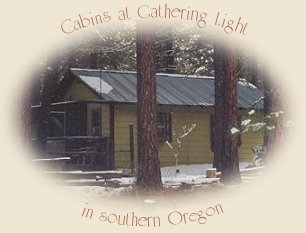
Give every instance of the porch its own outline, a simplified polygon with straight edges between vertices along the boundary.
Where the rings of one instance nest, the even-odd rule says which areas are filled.
[[[47,154],[49,158],[68,158],[70,159],[63,160],[61,165],[61,170],[110,170],[111,168],[108,150],[109,146],[109,140],[107,137],[91,136],[63,136],[61,137],[49,137],[47,141]]]
[[[97,171],[114,169],[113,143],[111,131],[112,128],[107,118],[102,116],[109,111],[109,105],[101,102],[93,101],[65,101],[51,104],[49,111],[50,115],[47,128],[46,151],[45,156],[41,157],[36,160],[45,165],[49,165],[57,170],[85,170],[83,171],[93,170]],[[41,113],[41,106],[32,106],[32,142],[34,148],[39,148]]]

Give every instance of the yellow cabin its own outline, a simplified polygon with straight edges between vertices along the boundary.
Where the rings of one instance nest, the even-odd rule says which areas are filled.
[[[90,163],[90,169],[104,169],[129,168],[137,163],[137,135],[136,106],[137,96],[136,92],[137,76],[135,72],[104,71],[72,68],[61,84],[62,97],[61,102],[52,104],[52,116],[57,125],[63,125],[59,130],[54,123],[48,139],[48,146],[50,153],[67,155],[76,157],[75,163],[80,166],[85,166]],[[159,139],[159,155],[161,166],[174,165],[175,160],[171,146],[177,150],[177,137],[185,133],[192,127],[192,131],[182,139],[178,157],[178,164],[189,164],[212,163],[213,157],[212,129],[214,108],[214,79],[210,77],[189,76],[170,74],[157,74],[157,131]],[[248,83],[238,82],[238,105],[242,119],[247,118],[253,121],[261,117],[259,111],[251,116],[247,115],[249,111],[254,108],[262,109],[263,103],[259,100],[262,96],[262,92],[255,87]],[[243,133],[241,137],[241,144],[239,148],[239,161],[249,161],[253,160],[252,147],[258,144],[262,144],[263,138],[262,131]],[[88,156],[87,160],[79,161],[82,153]],[[32,111],[39,111],[39,107],[34,107]]]

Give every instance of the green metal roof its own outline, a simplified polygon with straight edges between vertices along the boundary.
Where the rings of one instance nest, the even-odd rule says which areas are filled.
[[[157,87],[157,104],[170,105],[207,106],[214,106],[214,78],[205,76],[190,76],[174,74],[165,74],[159,73],[156,75]],[[86,85],[100,96],[102,100],[121,103],[137,103],[137,76],[136,72],[82,69],[72,68],[70,70],[73,75],[83,81]],[[258,108],[263,108],[263,101],[257,101],[263,98],[263,93],[256,87],[249,83],[239,81],[237,86],[238,102],[238,107],[247,109],[254,108],[254,104]]]

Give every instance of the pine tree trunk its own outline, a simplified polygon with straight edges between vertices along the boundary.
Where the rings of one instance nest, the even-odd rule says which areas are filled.
[[[259,70],[257,61],[253,61],[252,65],[251,63],[251,69],[250,67],[251,73],[251,78],[250,82],[257,87],[259,87],[258,78],[259,80]]]
[[[21,106],[21,124],[23,131],[22,133],[24,138],[23,139],[26,147],[29,149],[31,145],[31,100],[30,96],[31,92],[30,93],[31,89],[29,86],[30,85],[24,85],[20,98]]]
[[[226,48],[219,44],[215,46],[215,121],[215,135],[214,139],[215,151],[214,166],[221,171],[221,181],[227,184],[241,182],[239,167],[238,150],[238,136],[240,135],[230,133],[233,127],[239,128],[237,124],[237,92],[236,85],[237,87],[236,68],[236,59],[233,47]]]
[[[284,111],[284,107],[281,100],[281,93],[279,86],[276,82],[277,81],[270,78],[266,78],[264,81],[264,115],[266,119],[273,112],[275,112]],[[273,152],[280,143],[282,137],[283,123],[283,115],[278,116],[280,117],[275,118],[273,117],[269,118],[268,125],[276,127],[272,130],[268,130],[266,129],[264,133],[264,145],[266,148],[268,153]]]
[[[265,118],[272,112],[273,104],[273,97],[271,81],[271,80],[267,78],[265,79],[264,80],[264,114]],[[264,143],[263,143],[266,148],[270,147],[271,136],[269,131],[265,130],[264,133]]]
[[[67,67],[68,69],[73,68],[77,68],[77,66],[76,55],[74,51],[72,51],[69,55],[67,61]]]
[[[158,143],[156,127],[156,106],[156,85],[154,53],[154,49],[153,36],[150,32],[146,31],[142,28],[138,28],[136,41],[137,51],[137,108],[138,142],[138,159],[137,182],[137,187],[143,190],[152,191],[160,190],[162,187],[160,164],[158,154]]]
[[[172,36],[173,36],[171,31],[170,31],[168,35],[169,38],[165,41],[166,57],[166,68],[165,72],[168,73],[174,73],[175,69],[175,64],[173,52],[173,41]],[[168,29],[170,30],[172,29]]]
[[[215,80],[215,111],[214,113],[213,136],[212,140],[214,141],[213,146],[214,144],[214,154],[213,167],[217,169],[217,171],[221,171],[221,161],[223,153],[224,144],[223,137],[224,112],[223,101],[224,100],[223,93],[223,78],[224,76],[222,66],[222,62],[223,51],[216,46],[215,45],[214,54],[214,58]]]
[[[223,84],[224,100],[224,126],[223,130],[224,140],[224,156],[222,159],[222,168],[221,181],[224,183],[233,183],[240,182],[241,180],[239,168],[238,149],[238,135],[233,135],[230,130],[234,127],[239,128],[237,125],[237,89],[236,66],[236,59],[235,54],[233,48],[229,48],[225,50],[224,59],[224,80]]]
[[[90,53],[89,58],[89,68],[92,69],[97,69],[98,67],[98,54],[96,53]]]
[[[41,102],[40,115],[38,127],[37,140],[37,146],[39,151],[44,155],[46,155],[47,143],[47,138],[49,133],[48,130],[49,123],[51,118],[50,116],[52,97],[53,92],[54,94],[54,89],[56,78],[56,70],[55,66],[47,66],[46,71],[43,82],[42,93]]]

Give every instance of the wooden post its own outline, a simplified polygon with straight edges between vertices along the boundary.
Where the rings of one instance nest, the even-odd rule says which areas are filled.
[[[133,125],[131,122],[129,125],[129,133],[130,149],[130,164],[131,172],[132,176],[134,173],[134,169],[135,171],[134,166],[134,140]]]
[[[115,118],[114,109],[114,104],[110,104],[109,107],[109,142],[109,147],[108,164],[108,169],[113,170],[111,169],[115,169],[115,165],[114,150],[114,129],[114,116]]]

